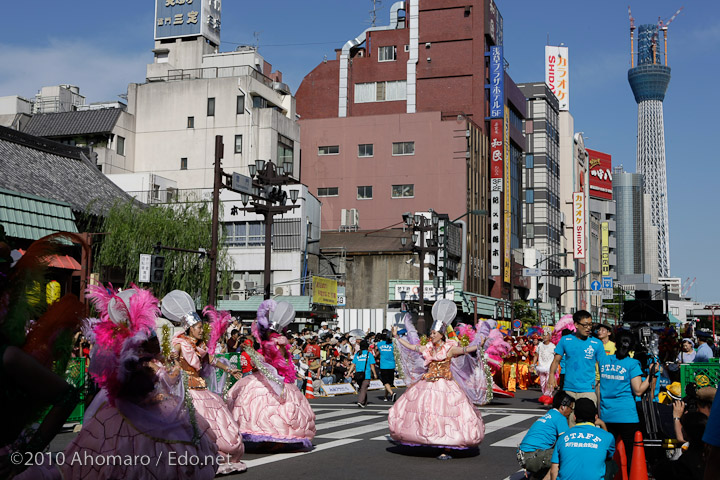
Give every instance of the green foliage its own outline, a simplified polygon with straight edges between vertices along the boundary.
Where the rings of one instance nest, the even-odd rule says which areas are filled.
[[[105,216],[102,229],[106,234],[95,259],[95,272],[105,267],[124,269],[125,285],[138,281],[139,259],[141,254],[151,254],[158,241],[164,246],[194,250],[203,249],[210,253],[211,247],[212,206],[206,202],[160,205],[139,208],[131,203],[115,205]],[[201,296],[201,304],[207,304],[210,279],[210,260],[207,255],[201,258],[199,254],[166,250],[160,252],[165,258],[165,274],[162,284],[152,284],[153,293],[160,298],[173,289],[184,290],[194,297]],[[223,241],[224,229],[220,229],[217,268],[221,275],[218,292],[228,288],[232,265]]]
[[[526,301],[517,300],[513,302],[513,314],[515,319],[519,319],[522,323],[524,328],[535,325],[539,325],[535,309],[531,308]]]

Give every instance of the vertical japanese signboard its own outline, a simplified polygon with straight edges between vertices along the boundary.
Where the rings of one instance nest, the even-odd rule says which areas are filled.
[[[155,35],[155,40],[170,38],[188,37],[201,35],[216,45],[220,45],[220,32],[221,0],[156,0]]]
[[[573,250],[575,259],[584,259],[586,255],[585,228],[585,210],[584,193],[582,191],[573,193]]]
[[[563,111],[569,110],[569,80],[568,47],[552,46],[545,46],[545,58],[546,82],[550,89],[558,99],[559,103],[559,109]]]
[[[503,46],[492,46],[490,49],[490,67],[489,76],[490,104],[489,115],[491,119],[496,118],[502,118],[504,105],[504,71]]]
[[[594,198],[605,200],[612,200],[613,196],[612,187],[612,164],[611,155],[590,149],[586,149],[589,156],[589,195]]]
[[[609,251],[609,222],[601,222],[601,272],[603,277],[610,276]]]
[[[490,152],[491,158],[490,169],[491,191],[503,192],[503,172],[504,154],[503,150],[504,142],[503,124],[502,119],[492,119],[490,122]]]
[[[511,244],[512,222],[511,214],[512,192],[511,180],[509,124],[509,110],[507,106],[504,107],[504,158],[504,281],[509,283],[511,281],[510,277],[511,273]]]
[[[501,204],[502,192],[498,191],[491,191],[491,220],[490,225],[491,247],[491,276],[498,276],[502,274],[501,247],[501,225],[502,221],[501,216]]]
[[[494,0],[489,0],[486,2],[485,17],[485,33],[490,36],[494,45],[503,45],[503,18],[496,6]]]

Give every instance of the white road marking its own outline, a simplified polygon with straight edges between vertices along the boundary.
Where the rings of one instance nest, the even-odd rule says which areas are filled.
[[[375,431],[389,428],[388,427],[387,420],[382,420],[384,421],[372,424],[334,432],[319,435],[315,438],[325,438],[336,439],[349,438]]]
[[[272,463],[310,454],[325,450],[342,446],[360,441],[362,439],[349,439],[347,438],[316,445],[312,451],[304,452],[277,454],[268,455],[261,458],[249,460],[242,460],[248,466],[246,467],[251,468],[266,464]]]
[[[316,424],[316,430],[320,431],[319,430],[345,426],[369,420],[377,420],[378,417],[375,415],[359,415],[338,420],[330,421],[318,424]],[[341,438],[340,436],[335,438]]]
[[[524,437],[528,430],[523,431],[518,433],[514,435],[494,443],[489,446],[493,447],[508,447],[517,448],[517,447]]]
[[[513,414],[485,424],[485,433],[486,435],[499,429],[513,425],[524,421],[528,419],[537,416],[530,414]]]

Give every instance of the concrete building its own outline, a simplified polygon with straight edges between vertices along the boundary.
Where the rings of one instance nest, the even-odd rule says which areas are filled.
[[[0,97],[0,126],[11,128],[17,130],[22,130],[24,126],[30,118],[32,114],[32,101],[16,95]]]
[[[643,177],[638,174],[626,173],[621,165],[613,169],[613,194],[616,204],[617,238],[617,276],[644,274],[645,270],[645,234],[643,186]]]
[[[561,278],[548,276],[546,271],[560,268],[560,242],[562,233],[560,203],[559,135],[558,131],[559,105],[557,98],[545,83],[524,83],[517,86],[527,99],[527,118],[525,122],[524,130],[527,141],[527,150],[522,167],[523,191],[523,214],[522,218],[524,227],[523,244],[526,250],[525,265],[531,268],[538,266],[546,273],[539,277],[535,277],[530,287],[529,298],[540,303],[541,308],[555,310],[561,291]]]
[[[35,95],[32,112],[33,114],[44,113],[55,113],[76,111],[81,106],[85,105],[85,97],[79,93],[79,87],[72,85],[60,85],[56,86],[50,86],[42,87],[40,91]]]
[[[489,209],[489,155],[487,113],[487,58],[476,52],[488,52],[490,47],[502,43],[502,21],[493,2],[486,0],[429,2],[410,0],[391,5],[389,24],[369,28],[347,42],[334,59],[323,62],[305,77],[297,92],[298,109],[303,138],[302,180],[323,200],[322,230],[370,230],[384,228],[401,222],[403,213],[433,210],[465,224],[466,264],[465,290],[508,297],[511,281],[489,275],[488,219],[466,212]],[[508,117],[511,202],[514,216],[509,223],[508,250],[521,247],[520,162],[525,143],[522,133],[522,120],[525,115],[525,99],[504,72]]]

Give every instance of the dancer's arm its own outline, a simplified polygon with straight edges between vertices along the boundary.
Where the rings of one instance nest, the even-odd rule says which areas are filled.
[[[421,353],[425,350],[426,347],[421,345],[414,345],[410,343],[404,339],[397,336],[397,327],[393,327],[392,333],[394,338],[402,345],[407,348],[415,351]]]
[[[453,347],[449,350],[448,355],[453,357],[471,353],[477,351],[478,347],[477,345],[473,345],[475,346],[457,347]]]

